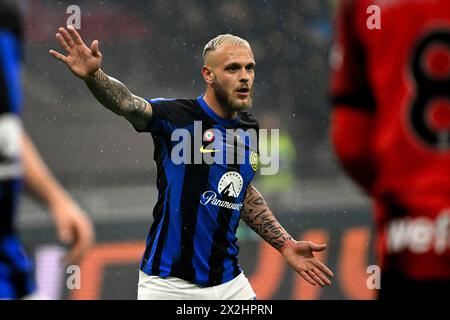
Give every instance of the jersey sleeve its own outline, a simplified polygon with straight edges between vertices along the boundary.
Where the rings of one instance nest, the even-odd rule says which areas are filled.
[[[171,134],[174,129],[180,126],[183,121],[183,109],[181,104],[175,99],[171,99],[158,98],[154,99],[145,99],[151,104],[152,110],[152,116],[145,129],[141,129],[135,128],[136,131],[141,132],[149,132],[153,134]]]
[[[357,1],[349,0],[342,0],[338,8],[335,23],[335,29],[336,31],[331,52],[330,60],[331,66],[331,97],[333,106],[344,106],[372,111],[375,109],[375,102],[370,85],[367,70],[365,49],[358,33],[358,28],[365,28],[367,24],[358,21],[357,16]]]

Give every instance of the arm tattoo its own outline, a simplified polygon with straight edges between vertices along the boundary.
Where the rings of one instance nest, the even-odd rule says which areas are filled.
[[[150,104],[145,100],[132,94],[126,86],[119,81],[107,75],[100,69],[95,72],[94,76],[85,81],[87,86],[100,103],[113,112],[124,117],[137,127],[143,128],[150,119],[152,115],[152,109]]]
[[[285,242],[291,240],[292,238],[280,224],[274,216],[271,210],[267,205],[263,197],[253,185],[250,185],[245,196],[243,208],[241,211],[241,216],[247,225],[262,237],[264,240],[277,249],[281,248]]]

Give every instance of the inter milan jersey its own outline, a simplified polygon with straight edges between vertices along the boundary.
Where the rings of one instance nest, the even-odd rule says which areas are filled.
[[[378,229],[377,245],[381,256],[380,264],[387,270],[400,270],[414,279],[433,279],[450,278],[450,116],[450,0],[347,1],[341,3],[337,21],[339,30],[334,44],[332,90],[335,105],[364,109],[372,114],[374,123],[370,148],[376,168],[376,180],[374,186],[374,195],[376,199],[376,218]],[[373,5],[379,8],[380,29],[371,27],[371,18],[377,11]]]
[[[21,123],[20,119],[21,105],[20,72],[21,54],[21,35],[20,18],[16,11],[0,2],[0,299],[9,299],[20,298],[34,291],[35,286],[33,279],[32,266],[24,254],[21,244],[14,231],[14,217],[16,213],[19,197],[22,187],[22,169],[20,160],[21,140]]]
[[[215,114],[201,96],[196,99],[159,99],[149,100],[153,110],[153,116],[145,131],[151,132],[155,146],[154,159],[157,165],[157,179],[158,199],[153,212],[154,220],[149,233],[145,252],[141,264],[141,270],[147,274],[163,277],[173,276],[204,286],[215,286],[231,280],[242,272],[237,257],[239,250],[237,243],[236,232],[240,219],[240,213],[246,191],[257,169],[258,157],[258,122],[247,112],[240,112],[237,118],[232,120],[224,119]]]

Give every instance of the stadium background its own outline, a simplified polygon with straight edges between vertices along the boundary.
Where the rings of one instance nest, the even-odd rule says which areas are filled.
[[[220,33],[233,33],[249,40],[252,45],[257,63],[253,112],[257,118],[277,120],[268,125],[276,126],[280,123],[281,133],[290,137],[294,152],[281,150],[281,175],[256,181],[278,218],[290,233],[299,239],[328,243],[328,250],[320,257],[336,273],[335,283],[329,288],[313,288],[302,281],[284,264],[275,250],[268,248],[248,227],[239,228],[240,262],[260,299],[371,299],[375,293],[366,287],[366,267],[374,263],[373,232],[370,203],[343,174],[334,156],[329,140],[328,57],[332,38],[334,1],[219,1],[209,2],[198,0],[168,1],[71,1],[26,0],[19,1],[26,23],[25,70],[24,74],[25,104],[24,122],[41,153],[57,177],[95,221],[97,245],[81,264],[81,290],[68,290],[65,284],[69,275],[57,264],[56,236],[44,211],[25,195],[18,223],[27,249],[36,259],[38,281],[44,294],[54,299],[136,299],[138,264],[152,219],[152,211],[156,196],[155,181],[156,170],[153,160],[153,145],[149,134],[137,134],[128,123],[100,106],[82,82],[78,80],[61,64],[48,55],[49,48],[58,48],[55,38],[56,29],[66,23],[68,6],[75,4],[81,8],[81,33],[87,44],[98,38],[104,58],[103,69],[123,82],[138,95],[145,97],[197,97],[205,88],[200,74],[202,48],[209,39]],[[283,180],[283,175],[295,179]]]

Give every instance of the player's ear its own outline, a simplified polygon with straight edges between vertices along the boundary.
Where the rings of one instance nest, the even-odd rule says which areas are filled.
[[[206,83],[211,84],[212,84],[213,80],[213,76],[211,68],[208,66],[204,65],[202,68],[202,74],[204,78]]]

